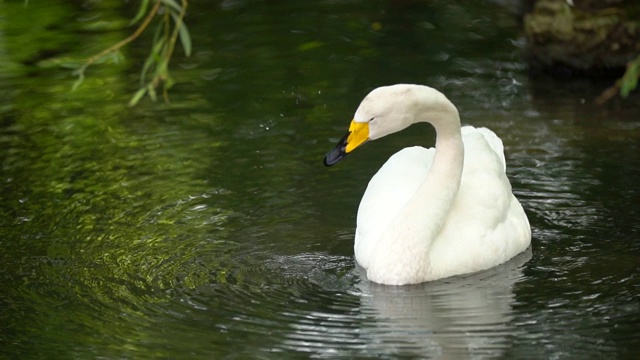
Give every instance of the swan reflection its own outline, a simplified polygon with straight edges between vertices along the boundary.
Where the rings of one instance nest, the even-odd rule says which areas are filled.
[[[400,354],[433,358],[471,358],[502,355],[506,349],[510,347],[510,340],[515,330],[511,321],[513,317],[512,306],[515,301],[513,285],[524,277],[522,270],[523,266],[532,256],[530,247],[526,251],[500,266],[478,273],[410,286],[386,286],[367,281],[363,273],[357,287],[360,292],[362,316],[375,321],[365,323],[360,333],[366,340],[365,352],[372,354]]]

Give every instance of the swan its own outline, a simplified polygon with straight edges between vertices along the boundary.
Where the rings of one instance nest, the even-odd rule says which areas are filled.
[[[531,241],[531,229],[523,208],[513,194],[506,172],[506,165],[502,142],[495,133],[486,128],[462,127],[457,109],[442,93],[428,86],[408,84],[398,84],[374,89],[362,100],[350,124],[349,131],[324,158],[324,165],[331,167],[362,144],[402,130],[416,122],[430,122],[436,130],[435,148],[409,147],[394,154],[371,179],[358,208],[354,247],[356,262],[366,270],[367,279],[376,283],[391,285],[414,284],[484,270],[501,264],[528,248]]]

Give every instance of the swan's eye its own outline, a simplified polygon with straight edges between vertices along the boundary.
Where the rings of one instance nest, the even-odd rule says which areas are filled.
[[[376,117],[372,117],[369,121],[370,122],[372,122],[375,118]]]

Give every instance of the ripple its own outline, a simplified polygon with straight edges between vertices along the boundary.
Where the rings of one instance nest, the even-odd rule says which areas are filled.
[[[510,336],[514,329],[511,323],[511,305],[514,301],[513,286],[523,278],[522,267],[532,254],[528,252],[500,267],[476,274],[411,287],[391,287],[374,284],[362,279],[354,267],[352,258],[316,253],[310,253],[293,256],[276,256],[260,266],[233,271],[222,281],[217,280],[209,286],[185,293],[182,302],[195,312],[186,319],[179,319],[188,323],[201,322],[204,327],[228,334],[243,334],[242,339],[229,338],[227,346],[237,346],[248,338],[259,342],[256,338],[268,333],[270,341],[263,343],[265,350],[306,353],[321,357],[344,356],[370,356],[376,354],[401,355],[430,353],[479,355],[500,354],[508,347]]]

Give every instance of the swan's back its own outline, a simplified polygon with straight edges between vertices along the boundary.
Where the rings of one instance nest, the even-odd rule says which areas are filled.
[[[505,262],[527,248],[530,243],[530,226],[524,210],[513,194],[511,185],[505,173],[506,167],[502,142],[491,130],[484,128],[463,127],[463,137],[465,148],[464,168],[459,191],[448,218],[439,236],[430,249],[433,270],[439,269],[444,273],[454,272],[460,274],[483,270]]]
[[[506,171],[506,161],[504,155],[504,149],[503,144],[501,140],[494,132],[489,129],[485,128],[476,128],[472,126],[465,126],[460,129],[464,140],[466,137],[465,143],[470,142],[472,138],[478,134],[482,135],[482,139],[477,139],[485,141],[490,148],[498,157],[503,167],[503,171]],[[481,143],[480,146],[484,146]]]
[[[511,187],[505,173],[505,161],[502,142],[491,130],[466,126],[461,129],[465,149],[464,164],[459,192],[448,214],[447,219],[438,237],[424,251],[429,251],[431,279],[438,278],[482,270],[502,263],[528,247],[530,240],[530,228],[524,211],[511,192]],[[370,181],[359,207],[355,243],[356,260],[365,268],[369,268],[371,256],[381,235],[401,212],[425,179],[435,153],[434,148],[410,147],[399,151],[387,161]],[[430,206],[427,198],[422,206]]]

